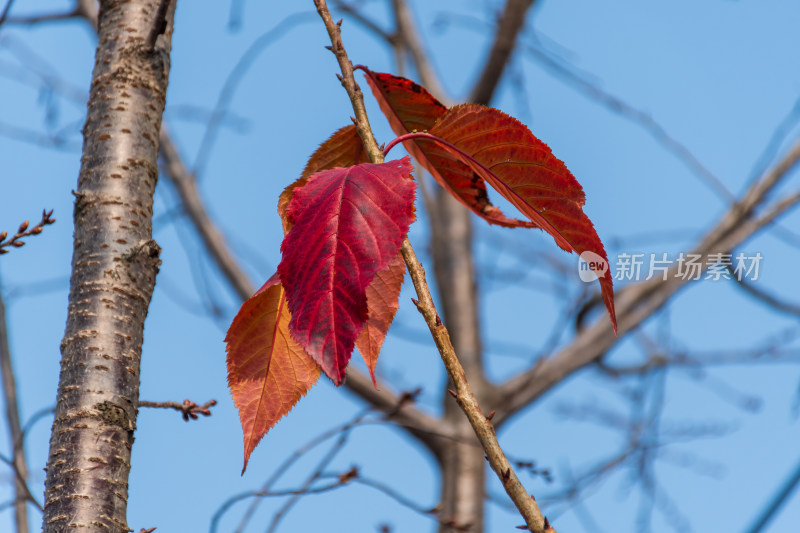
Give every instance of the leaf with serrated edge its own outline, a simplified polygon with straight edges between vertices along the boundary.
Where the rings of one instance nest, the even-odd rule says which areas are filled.
[[[227,350],[228,382],[240,419],[244,434],[244,473],[251,453],[262,438],[277,421],[289,412],[296,403],[319,380],[320,368],[314,361],[289,334],[290,317],[283,288],[276,272],[262,288],[243,304],[233,321],[226,336]]]
[[[539,227],[551,235],[559,246],[568,251],[574,251],[579,255],[588,250],[600,256],[608,263],[607,255],[591,221],[582,210],[585,199],[583,189],[561,160],[555,157],[547,145],[536,138],[524,124],[498,110],[478,105],[468,104],[452,107],[428,133],[446,142],[441,143],[428,139],[420,139],[421,144],[435,144],[449,153],[450,159],[466,164]],[[613,297],[613,284],[611,272],[608,268],[599,280],[603,298],[615,332],[617,328]],[[447,142],[456,149],[447,148]]]
[[[292,317],[290,328],[292,334],[337,386],[341,384],[357,337],[368,316],[366,290],[376,273],[386,269],[399,250],[414,216],[415,185],[411,177],[411,165],[408,158],[381,164],[365,164],[322,171],[310,176],[306,185],[294,189],[286,214],[290,229],[281,246],[283,257],[278,269],[285,288]]]
[[[433,144],[409,140],[403,144],[407,151],[435,178],[437,182],[464,205],[489,223],[507,227],[533,227],[533,223],[506,217],[499,208],[491,204],[484,180],[466,166],[447,157],[441,148]],[[422,132],[430,129],[446,113],[447,108],[436,99],[423,87],[408,79],[385,73],[374,72],[360,65],[355,67],[364,71],[368,83],[380,107],[396,135],[400,136],[414,131]]]
[[[367,288],[368,319],[361,331],[356,341],[356,345],[369,369],[373,384],[377,387],[375,375],[375,366],[383,343],[388,330],[399,307],[399,296],[405,273],[405,266],[402,256],[399,252],[392,261],[387,269],[377,273],[371,284]]]

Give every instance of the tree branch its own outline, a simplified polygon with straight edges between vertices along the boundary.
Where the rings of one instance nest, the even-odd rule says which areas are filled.
[[[188,399],[181,403],[171,401],[165,402],[159,402],[143,401],[141,399],[138,403],[139,407],[173,409],[182,413],[182,417],[184,421],[197,420],[199,415],[207,416],[211,416],[210,408],[218,404],[215,400],[210,400],[203,405],[199,405]]]
[[[743,278],[737,275],[732,265],[725,265],[733,281],[745,292],[769,307],[773,309],[798,316],[800,316],[800,305],[784,301],[769,293],[755,286]]]
[[[42,220],[33,227],[29,229],[29,221],[24,221],[19,227],[16,233],[11,237],[7,239],[8,233],[4,232],[0,233],[0,255],[10,252],[5,248],[17,248],[22,247],[25,243],[22,239],[40,234],[45,226],[55,223],[55,219],[51,218],[53,211],[49,211],[44,210],[42,214]]]
[[[549,526],[538,507],[534,498],[527,493],[504,454],[498,442],[491,422],[481,411],[477,401],[472,393],[463,369],[455,353],[447,330],[442,323],[436,310],[425,278],[424,271],[407,238],[402,245],[401,250],[419,299],[416,305],[426,322],[449,375],[456,389],[453,394],[469,420],[487,455],[487,459],[503,485],[507,493],[525,520],[529,531],[542,532]],[[372,163],[383,163],[384,157],[372,134],[363,101],[363,96],[354,79],[352,65],[342,44],[339,24],[334,23],[324,0],[313,0],[328,32],[332,44],[331,50],[335,55],[342,71],[341,81],[350,98],[356,116],[355,123]]]
[[[447,106],[452,105],[434,69],[428,60],[428,56],[422,43],[408,4],[405,0],[392,0],[392,5],[396,27],[396,33],[401,43],[410,55],[421,82],[428,91]]]
[[[499,20],[494,42],[488,56],[481,74],[473,89],[469,99],[471,102],[485,105],[489,104],[515,47],[517,37],[524,25],[527,12],[536,0],[507,0],[503,13]]]
[[[676,292],[686,286],[688,280],[676,276],[677,265],[667,272],[667,281],[657,278],[631,285],[617,293],[616,307],[619,324],[619,337],[614,337],[603,319],[579,333],[570,345],[548,360],[542,362],[535,367],[506,381],[498,388],[502,398],[498,405],[496,424],[501,425],[512,415],[538,398],[568,376],[599,358],[630,332],[664,305]],[[691,253],[706,257],[711,253],[728,253],[800,201],[800,192],[776,201],[761,218],[754,217],[754,210],[763,202],[770,191],[793,169],[800,159],[800,142],[797,142],[778,164],[765,174],[762,180],[753,184],[740,201],[736,203],[706,235]]]
[[[27,533],[29,529],[26,502],[30,493],[27,484],[28,473],[24,445],[24,434],[21,426],[15,376],[11,357],[2,287],[0,287],[0,374],[1,374],[6,415],[12,452],[12,459],[9,463],[15,473],[14,485],[15,501],[15,517],[16,533]]]
[[[0,27],[2,27],[3,23],[7,20],[10,10],[14,2],[14,0],[7,0],[7,2],[3,10],[0,14]]]

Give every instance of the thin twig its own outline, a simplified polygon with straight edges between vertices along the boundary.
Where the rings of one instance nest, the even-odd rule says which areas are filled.
[[[220,91],[212,113],[199,145],[192,171],[194,177],[199,178],[203,173],[209,159],[219,126],[226,114],[226,109],[241,81],[259,55],[273,43],[298,26],[312,20],[313,12],[300,12],[289,15],[280,21],[272,28],[258,37],[241,56],[227,77]]]
[[[307,453],[336,435],[350,431],[357,426],[369,424],[373,421],[364,421],[365,417],[371,412],[373,408],[367,408],[356,415],[351,421],[326,431],[299,448],[295,449],[291,455],[284,460],[261,487],[260,492],[265,493],[269,492],[273,486],[291,466]],[[234,533],[242,533],[251,519],[261,501],[256,498],[243,515]],[[227,509],[224,504],[215,514],[210,531],[215,533],[219,520]]]
[[[746,531],[746,533],[758,533],[764,531],[766,527],[775,516],[784,503],[792,494],[800,484],[800,462],[798,464],[767,505],[759,514],[752,525]]]
[[[688,277],[677,276],[677,265],[668,270],[666,282],[657,277],[628,286],[616,294],[617,315],[620,326],[618,337],[614,337],[602,320],[581,331],[568,346],[541,364],[509,379],[499,387],[501,398],[495,424],[502,424],[523,407],[528,405],[574,372],[597,360],[629,332],[663,306],[674,294],[688,283]],[[762,228],[772,223],[778,217],[800,203],[800,190],[776,201],[766,209],[760,219],[754,216],[755,211],[766,199],[770,192],[790,174],[800,160],[800,139],[795,144],[774,167],[765,173],[761,180],[753,184],[742,197],[697,244],[691,253],[706,259],[710,253],[729,253]]]
[[[546,528],[546,522],[533,497],[529,495],[520,482],[498,443],[492,424],[482,413],[466,379],[463,369],[454,351],[449,335],[436,310],[422,268],[407,238],[402,245],[401,250],[419,298],[417,306],[427,323],[448,373],[456,389],[454,395],[467,416],[487,455],[487,459],[514,503],[524,518],[530,531],[541,532]],[[325,0],[313,0],[324,22],[332,44],[331,50],[335,55],[342,71],[341,81],[350,98],[355,114],[355,123],[371,161],[375,163],[383,162],[383,153],[378,146],[370,128],[361,92],[353,76],[353,68],[341,41],[340,25],[334,22],[328,10]]]
[[[755,286],[741,276],[737,275],[734,269],[733,265],[727,264],[725,266],[729,273],[732,280],[736,282],[737,286],[772,309],[774,309],[798,316],[800,316],[800,305],[793,303],[784,301],[773,295]]]
[[[187,399],[183,403],[173,402],[172,401],[164,402],[139,401],[139,407],[174,409],[182,413],[182,417],[184,421],[194,420],[198,419],[198,415],[211,416],[210,408],[217,404],[216,400],[210,400],[203,405],[199,405]]]
[[[334,6],[342,12],[347,14],[355,21],[391,45],[395,44],[397,40],[397,35],[391,33],[380,26],[373,20],[364,15],[356,6],[341,0],[332,0]]]
[[[4,24],[9,24],[25,26],[29,26],[46,23],[54,22],[58,22],[75,18],[80,18],[82,15],[78,9],[74,9],[69,11],[49,13],[39,15],[12,17],[7,17]]]
[[[301,488],[301,492],[292,496],[286,502],[274,515],[266,533],[274,533],[277,529],[280,522],[288,513],[291,509],[315,482],[323,477],[324,471],[344,447],[347,442],[351,432],[352,426],[342,431],[338,439],[331,447],[322,459],[318,463],[314,471],[310,474]],[[355,467],[346,473],[339,476],[339,481],[343,484],[358,476],[357,470]]]
[[[7,20],[8,14],[14,2],[14,0],[8,0],[5,6],[3,11],[0,14],[0,27],[2,27],[3,23]]]
[[[25,243],[22,239],[40,234],[45,226],[55,223],[55,219],[51,218],[53,210],[48,211],[44,210],[41,221],[33,227],[29,229],[29,221],[24,221],[19,227],[16,233],[8,239],[8,232],[0,232],[0,255],[7,253],[11,250],[5,248],[17,248],[22,247]]]

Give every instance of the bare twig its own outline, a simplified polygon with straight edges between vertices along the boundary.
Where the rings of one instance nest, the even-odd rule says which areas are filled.
[[[427,508],[416,503],[404,496],[385,484],[375,480],[363,476],[359,474],[351,480],[354,484],[358,484],[372,488],[384,494],[401,505],[425,517],[438,521],[440,525],[445,525],[457,531],[469,531],[472,529],[470,524],[461,525],[453,520],[446,520],[437,517],[437,507]]]
[[[553,357],[505,382],[500,388],[503,399],[500,403],[495,423],[499,425],[524,406],[528,405],[552,387],[574,372],[599,358],[629,332],[660,308],[679,290],[686,286],[688,279],[676,275],[678,267],[673,267],[667,274],[667,281],[656,278],[628,286],[617,294],[616,305],[620,336],[615,338],[602,320],[580,332],[570,344]],[[764,202],[767,196],[790,172],[800,160],[800,140],[785,154],[784,158],[763,176],[761,180],[753,184],[745,194],[696,245],[692,253],[700,255],[704,260],[712,253],[729,253],[757,231],[800,202],[800,191],[778,200],[766,209],[760,218],[754,216],[755,209]]]
[[[575,89],[599,103],[606,108],[639,125],[649,133],[653,138],[685,164],[698,178],[721,198],[726,201],[732,203],[735,199],[733,195],[719,178],[706,167],[688,147],[672,135],[648,113],[631,105],[620,98],[606,91],[582,75],[565,66],[537,46],[525,43],[527,51],[537,58],[543,65],[563,78]]]
[[[4,401],[6,409],[5,417],[8,425],[13,457],[10,463],[16,474],[14,483],[15,499],[15,524],[17,533],[27,533],[29,529],[26,505],[26,501],[30,492],[27,486],[27,479],[28,475],[23,438],[23,433],[20,420],[16,381],[11,356],[2,290],[0,286],[0,374],[2,374],[2,381]]]
[[[60,12],[49,13],[38,15],[14,17],[7,17],[4,24],[23,25],[31,26],[39,24],[62,21],[81,17],[81,13],[76,9]]]
[[[334,6],[343,13],[347,14],[354,20],[386,42],[391,45],[395,44],[397,40],[397,36],[384,29],[373,20],[364,15],[357,7],[347,2],[340,0],[332,0]]]
[[[22,247],[25,243],[22,239],[40,234],[45,226],[55,223],[55,219],[51,218],[53,210],[48,211],[44,210],[42,214],[42,218],[40,222],[33,227],[29,229],[29,221],[24,221],[19,227],[16,233],[8,239],[8,232],[0,232],[0,255],[7,253],[11,250],[5,248],[17,248]]]
[[[287,515],[290,509],[298,502],[300,497],[319,479],[323,477],[324,470],[328,467],[333,460],[344,447],[350,435],[352,427],[351,426],[342,431],[338,439],[319,462],[314,470],[308,477],[302,486],[299,493],[294,495],[275,513],[266,533],[274,533],[283,517]],[[339,482],[343,485],[359,475],[357,469],[354,467],[349,471],[338,476]]]
[[[367,408],[355,416],[351,421],[331,429],[319,435],[304,445],[294,450],[291,455],[284,460],[261,487],[259,493],[268,493],[274,485],[292,465],[307,453],[336,435],[348,433],[357,426],[372,423],[364,419],[373,409]],[[234,533],[242,533],[251,519],[261,501],[260,499],[255,499],[243,515]],[[226,503],[213,515],[210,532],[215,533],[220,519],[229,507]]]
[[[726,264],[725,266],[730,274],[732,280],[736,282],[737,286],[755,298],[773,309],[795,315],[800,316],[800,304],[793,303],[784,301],[773,295],[757,287],[742,277],[738,276],[734,270],[734,266]]]
[[[767,504],[767,505],[759,514],[752,524],[746,531],[746,533],[758,533],[765,530],[766,527],[786,501],[792,494],[800,483],[800,462],[798,464],[787,479],[777,491],[773,497]]]
[[[187,399],[183,403],[173,402],[172,401],[164,402],[138,401],[139,407],[174,409],[181,412],[184,421],[194,420],[198,419],[198,415],[211,416],[210,408],[217,404],[216,400],[210,400],[203,405],[199,405],[194,402]]]
[[[226,107],[232,98],[241,80],[261,53],[274,42],[290,31],[300,25],[313,20],[313,12],[302,12],[288,15],[271,29],[260,36],[253,42],[239,59],[226,79],[218,97],[199,146],[191,174],[196,178],[201,176],[210,157],[218,128],[226,113]]]
[[[534,499],[525,490],[505,456],[497,440],[492,424],[481,411],[472,393],[461,365],[452,346],[447,330],[440,320],[428,288],[423,269],[407,239],[402,244],[401,250],[419,298],[416,304],[427,323],[449,375],[456,389],[453,394],[468,418],[487,455],[487,459],[514,503],[524,518],[529,529],[539,533],[545,529],[545,520]],[[350,98],[355,114],[355,123],[371,161],[375,163],[383,163],[384,157],[373,136],[364,106],[363,96],[353,76],[353,68],[341,41],[340,25],[334,22],[328,10],[325,0],[313,0],[324,22],[332,44],[331,50],[335,55],[342,71],[341,81]]]
[[[14,0],[8,0],[3,10],[0,14],[0,27],[2,27],[3,23],[7,20],[8,14],[14,2]]]

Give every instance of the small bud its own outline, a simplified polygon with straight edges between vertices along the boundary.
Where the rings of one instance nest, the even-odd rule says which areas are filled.
[[[11,242],[12,246],[13,246],[18,248],[24,246],[25,243],[22,241],[14,241],[12,244]]]
[[[442,322],[438,314],[437,313],[435,324],[436,322],[436,326],[442,326]]]
[[[338,19],[340,20],[336,22],[337,27],[341,27],[342,23],[343,23],[343,19]]]
[[[491,421],[494,416],[496,412],[497,411],[493,410],[486,416],[486,420]]]
[[[504,481],[508,481],[510,478],[511,471],[510,468],[507,468],[503,473],[503,475],[502,476]]]
[[[1,242],[6,239],[7,235],[7,232],[3,231],[5,232],[0,233],[0,242]]]
[[[2,249],[0,247],[0,255],[8,253],[8,250]]]
[[[18,230],[17,233],[21,233],[25,232],[28,227],[29,223],[29,221],[27,220],[20,225]]]
[[[333,47],[330,45],[326,45],[325,48],[330,51],[333,52]]]
[[[419,305],[419,301],[413,298],[411,298],[412,303],[416,306],[418,307]]]
[[[42,231],[42,227],[37,226],[32,229],[30,233],[33,235],[37,235],[41,233]]]
[[[458,394],[453,390],[452,389],[448,389],[448,391],[454,398],[458,398]]]
[[[336,73],[336,76],[339,82],[343,82],[343,77],[338,73]]]

